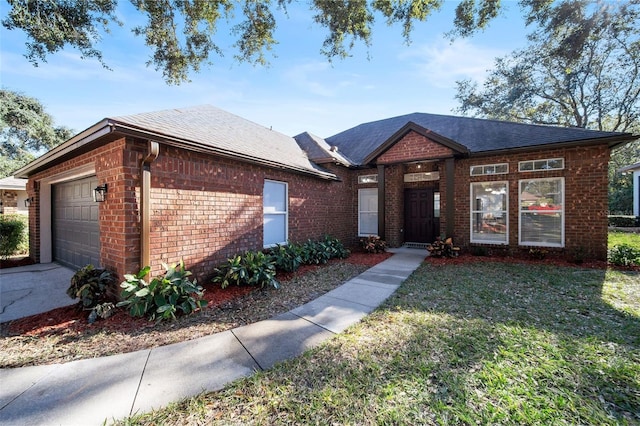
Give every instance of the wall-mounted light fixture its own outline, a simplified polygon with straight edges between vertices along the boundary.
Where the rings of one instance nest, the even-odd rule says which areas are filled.
[[[107,183],[104,184],[95,188],[93,194],[95,203],[96,202],[104,202],[106,199],[106,195],[108,191]]]
[[[35,200],[33,196],[28,198],[27,197],[24,201],[24,204],[27,209],[34,201]]]

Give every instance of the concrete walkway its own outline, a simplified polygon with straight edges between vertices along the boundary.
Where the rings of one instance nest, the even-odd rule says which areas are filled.
[[[38,264],[13,268],[0,269],[0,323],[48,311],[61,307],[76,304],[77,300],[71,299],[66,293],[75,271],[55,263]]]
[[[315,300],[274,318],[194,340],[131,353],[59,364],[11,369],[0,369],[0,425],[97,425],[165,406],[169,403],[193,396],[205,391],[219,390],[232,381],[271,367],[276,363],[296,357],[357,322],[372,311],[391,295],[425,258],[425,250],[397,249],[392,257]]]

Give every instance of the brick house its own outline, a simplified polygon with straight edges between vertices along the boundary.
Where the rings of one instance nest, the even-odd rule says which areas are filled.
[[[610,148],[636,139],[632,134],[590,131],[417,113],[364,124],[325,139],[306,133],[291,138],[209,105],[104,119],[18,171],[16,175],[29,179],[31,256],[37,263],[56,261],[76,267],[91,263],[117,271],[121,275],[138,271],[141,265],[150,265],[157,273],[161,262],[173,263],[183,257],[188,268],[201,277],[232,254],[287,242],[318,238],[328,233],[352,245],[362,236],[379,234],[393,246],[426,244],[439,235],[451,236],[462,248],[481,247],[516,250],[541,246],[567,254],[580,249],[595,258],[606,258],[607,226],[607,170]]]

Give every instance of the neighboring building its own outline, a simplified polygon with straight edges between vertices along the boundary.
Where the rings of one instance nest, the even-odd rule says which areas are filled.
[[[640,162],[629,166],[621,168],[618,172],[627,173],[633,173],[633,216],[640,216]]]
[[[568,254],[579,250],[594,258],[606,259],[607,229],[607,167],[611,148],[636,139],[631,133],[602,132],[417,113],[364,124],[325,139],[306,133],[291,138],[209,105],[104,119],[18,171],[17,176],[28,178],[27,192],[35,200],[30,204],[31,256],[36,262],[58,261],[76,267],[91,263],[115,270],[122,276],[150,263],[153,271],[161,271],[160,262],[175,262],[182,258],[195,275],[204,276],[232,254],[330,234],[352,245],[362,236],[379,234],[393,246],[408,244],[419,247],[441,235],[452,236],[456,244],[466,249],[477,246],[507,251],[542,247]],[[94,188],[106,188],[105,202],[94,202]]]
[[[27,195],[26,187],[27,181],[26,179],[19,179],[12,176],[0,179],[0,214],[28,214],[28,209],[26,205]]]

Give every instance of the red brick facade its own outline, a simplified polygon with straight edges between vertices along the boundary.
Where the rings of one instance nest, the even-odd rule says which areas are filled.
[[[378,184],[358,184],[358,175],[379,174],[376,168],[354,170],[338,165],[325,166],[341,180],[335,181],[168,146],[161,144],[159,155],[151,164],[150,255],[153,273],[161,272],[161,262],[174,263],[182,258],[197,277],[203,278],[228,257],[249,250],[261,249],[263,245],[263,188],[265,180],[285,181],[288,186],[288,239],[299,242],[329,234],[351,245],[358,240],[358,188],[377,188]],[[404,244],[404,195],[406,189],[429,188],[440,194],[440,211],[439,228],[441,235],[447,228],[447,211],[452,209],[454,241],[466,250],[475,244],[470,243],[470,183],[475,182],[508,181],[508,245],[494,246],[500,249],[522,250],[518,243],[518,184],[521,179],[563,177],[565,186],[564,227],[564,247],[556,250],[567,255],[583,249],[588,257],[606,259],[607,225],[607,170],[609,150],[606,144],[588,147],[523,152],[469,158],[415,132],[411,131],[377,159],[377,165],[384,166],[384,235],[392,247]],[[140,213],[141,161],[147,153],[147,141],[125,137],[103,143],[31,176],[27,187],[28,195],[36,199],[30,206],[31,256],[37,263],[48,256],[40,252],[42,238],[52,229],[44,229],[41,206],[48,187],[53,183],[76,177],[76,169],[81,175],[95,174],[99,182],[108,184],[108,200],[99,206],[99,222],[102,266],[116,271],[120,276],[139,271],[141,244]],[[564,158],[564,169],[526,173],[518,172],[518,161]],[[470,166],[508,162],[509,174],[470,177]],[[420,182],[404,182],[405,173],[437,172],[440,179]],[[447,181],[447,164],[455,164],[452,182]],[[454,206],[447,205],[447,192],[453,187]]]

